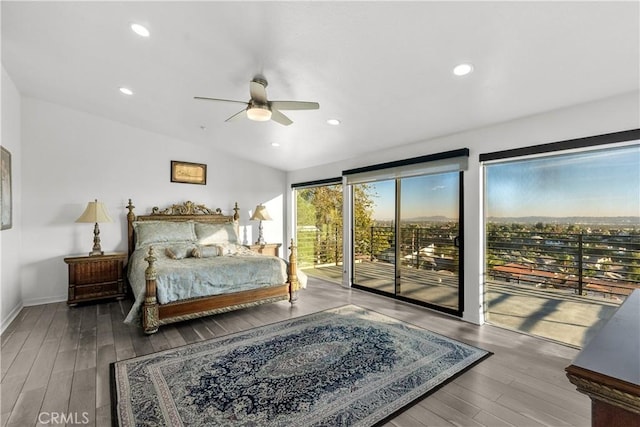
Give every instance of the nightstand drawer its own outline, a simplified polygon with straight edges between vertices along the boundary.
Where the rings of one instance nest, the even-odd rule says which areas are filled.
[[[113,281],[117,281],[122,276],[122,262],[110,260],[98,261],[93,262],[77,263],[70,267],[70,282],[76,285],[80,285],[98,283]]]
[[[121,291],[118,281],[108,283],[94,284],[75,286],[75,300],[100,298],[104,297],[117,296]]]

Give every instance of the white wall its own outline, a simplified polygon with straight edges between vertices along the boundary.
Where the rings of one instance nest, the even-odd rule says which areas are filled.
[[[2,325],[20,306],[66,300],[67,270],[63,260],[64,256],[88,253],[92,245],[92,225],[74,223],[88,201],[98,198],[106,203],[115,223],[101,225],[102,248],[106,251],[126,251],[126,231],[125,206],[128,198],[132,198],[138,213],[147,213],[150,208],[188,200],[229,211],[236,200],[241,208],[241,225],[247,228],[246,238],[249,243],[257,237],[257,224],[247,221],[256,203],[265,203],[275,221],[264,223],[266,241],[287,242],[292,236],[290,220],[285,231],[281,225],[286,212],[291,212],[290,183],[338,176],[345,169],[466,147],[471,151],[469,168],[465,175],[465,307],[464,320],[482,323],[481,298],[481,173],[478,155],[482,153],[617,131],[640,127],[639,96],[637,92],[479,129],[373,153],[353,159],[289,173],[237,159],[205,147],[139,129],[39,100],[21,97],[3,68],[2,79],[2,142],[12,151],[14,174],[14,228],[1,232],[2,262]],[[204,186],[170,183],[169,178],[169,160],[182,160],[208,164],[208,184]]]
[[[20,116],[20,95],[11,78],[2,66],[1,91],[1,144],[11,153],[12,167],[12,187],[13,209],[12,228],[0,231],[0,332],[4,330],[22,307],[22,300],[19,269],[20,265],[21,241],[21,157]]]
[[[22,255],[20,259],[20,277],[24,306],[67,299],[67,267],[62,258],[70,255],[87,254],[92,249],[93,225],[75,223],[88,202],[96,198],[105,203],[115,223],[100,225],[102,249],[106,252],[126,251],[126,206],[128,199],[132,199],[138,214],[148,213],[153,206],[165,207],[188,200],[231,213],[235,201],[241,209],[241,226],[247,229],[246,239],[250,242],[257,237],[257,224],[248,220],[250,213],[258,203],[266,202],[274,221],[264,224],[266,240],[272,242],[283,242],[283,195],[286,176],[284,172],[228,156],[213,149],[145,131],[92,115],[35,99],[23,98],[21,115],[22,129]],[[170,160],[178,160],[208,164],[207,186],[170,182]]]
[[[482,173],[478,155],[485,153],[614,132],[640,128],[640,92],[633,92],[590,103],[545,113],[512,121],[391,149],[371,153],[360,157],[312,168],[290,172],[287,177],[289,189],[290,184],[340,176],[343,170],[463,148],[470,148],[469,166],[464,176],[465,236],[464,282],[465,294],[465,308],[463,319],[473,323],[483,323],[482,304],[482,252],[483,238],[481,205],[482,197]],[[289,190],[287,200],[288,211],[293,210]],[[287,224],[288,237],[292,235],[292,224]]]

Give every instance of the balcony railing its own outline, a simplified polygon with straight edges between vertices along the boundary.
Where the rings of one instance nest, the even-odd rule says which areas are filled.
[[[525,284],[531,284],[537,287],[568,290],[580,295],[592,295],[624,297],[640,286],[640,236],[621,234],[613,235],[584,233],[574,234],[568,233],[493,231],[487,234],[487,272],[489,278]]]
[[[622,299],[640,286],[640,236],[620,233],[614,235],[586,233],[561,233],[522,231],[489,231],[487,235],[486,268],[488,279],[534,286],[540,288],[561,290],[581,295],[616,296]],[[458,266],[457,227],[447,224],[434,226],[401,228],[400,251],[403,265],[419,269],[456,271]],[[335,227],[298,229],[298,255],[302,265],[307,267],[341,263],[343,259],[341,230]],[[395,262],[395,233],[393,227],[372,227],[366,230],[357,230],[355,245],[356,260],[364,261]]]
[[[298,226],[297,233],[297,252],[298,264],[301,268],[331,264],[335,265],[342,263],[343,255],[342,231],[340,227],[334,226],[325,226],[321,227],[309,226]]]
[[[458,254],[458,232],[456,226],[445,224],[439,226],[425,227],[403,227],[399,230],[401,234],[400,243],[400,253],[402,265],[418,269],[433,270],[446,270],[457,273],[459,259]],[[368,259],[372,261],[395,262],[395,232],[393,227],[371,227],[369,235],[368,254]]]

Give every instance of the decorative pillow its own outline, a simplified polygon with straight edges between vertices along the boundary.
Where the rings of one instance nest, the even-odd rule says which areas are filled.
[[[194,246],[193,244],[180,244],[176,245],[173,245],[166,247],[165,252],[168,257],[172,259],[176,259],[177,260],[186,258],[191,256]]]
[[[136,249],[149,244],[158,243],[187,242],[195,242],[196,238],[194,227],[194,223],[190,221],[175,222],[169,221],[135,221],[133,225],[136,235]]]
[[[219,245],[220,249],[220,255],[243,255],[254,256],[258,254],[245,246],[239,244],[233,243],[227,243]]]
[[[195,233],[197,238],[197,242],[201,245],[209,245],[225,243],[237,243],[239,239],[238,236],[237,225],[235,222],[219,223],[203,223],[195,222]]]
[[[198,245],[192,249],[191,254],[194,258],[204,258],[215,257],[220,255],[220,247],[216,245],[206,246]]]

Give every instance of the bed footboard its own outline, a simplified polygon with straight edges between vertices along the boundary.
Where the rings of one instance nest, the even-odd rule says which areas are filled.
[[[150,246],[148,256],[144,259],[149,264],[145,271],[145,296],[142,308],[142,324],[144,333],[151,334],[157,332],[160,325],[207,315],[229,311],[254,305],[288,299],[292,305],[297,301],[300,284],[297,275],[297,260],[296,247],[292,238],[290,248],[290,252],[287,269],[287,283],[279,287],[263,290],[256,290],[240,292],[233,299],[225,295],[197,298],[193,300],[193,306],[186,303],[173,303],[168,305],[181,305],[180,313],[164,318],[160,311],[160,307],[157,300],[157,272],[154,264],[157,259],[154,255],[154,248]],[[166,310],[164,315],[170,315]]]

